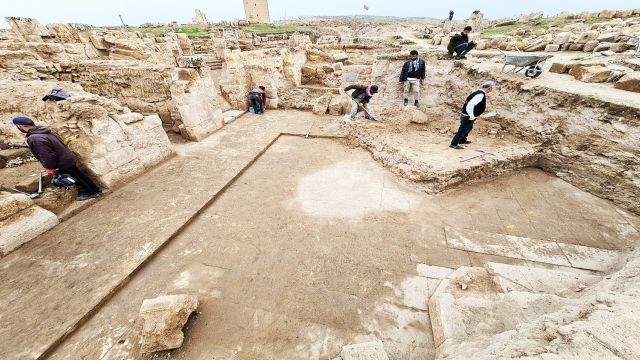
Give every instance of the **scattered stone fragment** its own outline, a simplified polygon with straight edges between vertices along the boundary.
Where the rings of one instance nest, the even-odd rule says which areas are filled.
[[[313,111],[314,114],[321,115],[326,113],[332,99],[332,94],[330,93],[326,93],[321,96],[321,97],[317,99],[312,111]]]
[[[144,321],[142,333],[142,351],[148,353],[178,348],[183,344],[184,336],[182,329],[188,319],[190,314],[196,310],[198,306],[198,302],[197,298],[187,295],[169,295],[151,299],[144,300],[140,311],[140,315]]]
[[[640,72],[634,72],[627,74],[618,80],[614,86],[618,89],[636,92],[640,92]]]
[[[344,346],[341,353],[342,360],[389,360],[388,356],[384,349],[383,344],[380,340],[375,341]]]

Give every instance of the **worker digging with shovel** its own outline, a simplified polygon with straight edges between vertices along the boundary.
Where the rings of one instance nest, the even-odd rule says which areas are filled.
[[[379,121],[374,116],[371,108],[369,104],[370,99],[379,91],[379,87],[376,85],[351,85],[343,89],[345,93],[350,90],[354,90],[352,94],[351,93],[352,103],[351,120],[355,121],[357,113],[359,112],[359,105],[362,105],[365,113],[365,118],[374,121]]]

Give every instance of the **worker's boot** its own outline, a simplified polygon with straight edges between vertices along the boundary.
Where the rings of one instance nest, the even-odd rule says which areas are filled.
[[[404,106],[408,106],[408,99],[404,99]]]
[[[414,102],[414,106],[417,107],[419,107],[419,100],[415,100]]]

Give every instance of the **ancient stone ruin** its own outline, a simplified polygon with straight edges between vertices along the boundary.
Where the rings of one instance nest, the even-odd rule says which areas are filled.
[[[311,17],[270,24],[267,1],[244,1],[246,19],[213,23],[198,9],[190,24],[145,24],[138,27],[100,27],[78,24],[40,24],[36,19],[7,17],[10,29],[0,30],[0,89],[4,94],[0,127],[0,359],[428,359],[632,359],[640,357],[638,345],[640,205],[640,56],[638,52],[640,9],[558,14],[528,13],[509,19],[491,19],[481,10],[450,20],[378,17]],[[21,115],[55,131],[78,159],[78,166],[104,190],[100,198],[79,202],[76,186],[56,187],[16,127],[7,122]],[[450,149],[465,99],[490,79],[496,84],[487,101],[492,117],[478,117],[463,149]],[[427,65],[419,102],[404,104],[400,71],[414,48]],[[380,86],[369,103],[372,114],[351,115],[354,100],[344,88],[352,84]],[[477,47],[464,59],[454,60],[447,50],[449,39],[469,24]],[[247,97],[260,86],[265,87],[265,114],[256,113]],[[45,94],[61,87],[71,96],[61,101],[42,101]],[[525,64],[521,72],[511,72],[513,57],[549,60]]]

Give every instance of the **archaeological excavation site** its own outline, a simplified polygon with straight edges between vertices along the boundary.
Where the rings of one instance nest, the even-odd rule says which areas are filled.
[[[548,14],[536,12],[499,20],[472,8],[441,19],[370,16],[303,17],[274,21],[268,1],[244,1],[244,20],[211,21],[198,9],[190,23],[153,23],[112,26],[40,22],[35,18],[7,16],[5,29],[0,29],[0,218],[0,359],[105,360],[141,359],[212,360],[297,360],[640,359],[640,9]]]

